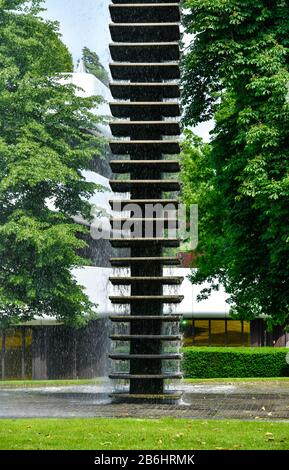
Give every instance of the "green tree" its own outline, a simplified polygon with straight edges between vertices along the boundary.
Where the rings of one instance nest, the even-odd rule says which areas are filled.
[[[75,86],[64,84],[62,72],[72,72],[72,59],[66,47],[61,42],[57,23],[43,20],[39,17],[42,1],[0,0],[0,247],[0,323],[4,325],[31,319],[36,315],[50,315],[69,324],[82,325],[94,308],[82,288],[77,284],[71,273],[71,268],[87,263],[76,253],[85,246],[80,236],[88,230],[73,221],[73,215],[80,214],[88,219],[90,215],[90,205],[86,200],[96,189],[94,184],[86,182],[81,171],[89,168],[91,159],[100,152],[100,139],[87,130],[93,129],[98,119],[91,111],[99,101],[98,97],[86,98],[77,97]]]
[[[208,280],[216,287],[221,281],[231,296],[232,310],[241,318],[250,320],[262,314],[269,315],[268,324],[283,324],[288,322],[289,306],[289,238],[288,234],[289,210],[288,200],[289,190],[289,112],[288,95],[289,73],[289,24],[288,20],[289,6],[288,1],[276,0],[241,1],[237,0],[186,0],[187,13],[184,18],[186,32],[194,35],[183,61],[183,93],[186,112],[185,122],[191,126],[214,117],[216,124],[213,132],[208,164],[213,171],[210,183],[214,188],[212,200],[200,215],[206,224],[201,222],[201,231],[198,263],[199,271],[192,275],[192,281],[198,283]]]
[[[109,77],[108,73],[104,67],[101,63],[97,54],[89,49],[88,47],[84,47],[82,51],[82,57],[86,71],[91,74],[93,75],[102,82],[105,86],[109,86]]]
[[[210,150],[210,145],[203,142],[201,138],[196,135],[189,129],[185,129],[183,139],[181,143],[182,150],[181,157],[181,175],[182,187],[181,196],[183,201],[188,208],[190,204],[198,204],[200,210],[203,215],[207,208],[209,202],[215,194],[215,189],[212,183],[212,177],[214,176],[214,172],[210,160],[211,155]],[[202,217],[201,224],[204,220]]]

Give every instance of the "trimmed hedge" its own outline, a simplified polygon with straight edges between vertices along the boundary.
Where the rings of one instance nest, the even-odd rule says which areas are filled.
[[[242,377],[278,377],[289,376],[289,366],[286,362],[286,355],[289,351],[287,348],[272,348],[274,347],[254,348],[220,347],[189,347],[183,349],[183,356],[182,369],[186,378],[219,378]]]

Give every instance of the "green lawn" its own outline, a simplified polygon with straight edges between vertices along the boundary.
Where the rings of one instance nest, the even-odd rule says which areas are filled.
[[[253,449],[282,450],[289,449],[289,423],[267,423],[239,421],[210,421],[167,418],[159,420],[120,419],[89,418],[91,419],[36,419],[14,420],[0,420],[0,450],[74,450],[127,450],[131,449],[142,450],[188,450],[209,449],[216,450],[220,449],[245,450]]]
[[[184,383],[232,383],[237,382],[235,383],[240,383],[244,382],[245,383],[250,382],[254,383],[257,382],[261,382],[270,383],[271,381],[275,383],[280,382],[289,384],[289,377],[252,377],[250,378],[246,377],[240,378],[236,378],[232,377],[234,378],[212,378],[204,379],[192,378],[188,378],[184,379]]]
[[[20,380],[2,381],[0,379],[0,388],[22,388],[47,387],[51,386],[55,387],[60,386],[88,385],[99,384],[104,383],[105,379],[99,378],[94,379],[74,380],[52,380],[34,381],[28,380],[24,381]],[[184,379],[183,382],[185,384],[196,383],[202,384],[219,383],[242,383],[242,382],[246,383],[250,382],[251,383],[259,382],[271,384],[270,383],[272,380],[276,386],[276,382],[280,382],[280,385],[285,384],[289,384],[289,377],[271,377],[267,378],[261,377],[257,377],[255,378],[227,378],[205,379],[199,379],[195,378],[189,379]]]
[[[29,380],[18,380],[4,381],[0,381],[0,388],[25,388],[44,387],[54,386],[52,387],[62,386],[87,385],[99,384],[103,383],[103,379],[99,378],[94,379],[74,380],[34,380],[36,381]]]

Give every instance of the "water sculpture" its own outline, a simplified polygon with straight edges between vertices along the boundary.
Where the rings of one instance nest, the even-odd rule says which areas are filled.
[[[129,203],[139,204],[143,215],[133,220],[143,226],[148,220],[146,209],[149,205],[169,206],[177,209],[178,201],[174,195],[168,198],[167,193],[179,191],[179,182],[168,177],[165,173],[176,173],[180,170],[178,160],[170,156],[179,154],[180,149],[177,137],[180,133],[180,126],[177,118],[180,114],[178,81],[180,74],[179,65],[180,15],[179,0],[112,0],[110,7],[111,20],[110,29],[112,41],[110,48],[112,60],[110,67],[113,80],[110,87],[114,101],[110,105],[113,118],[110,124],[113,139],[110,145],[115,157],[111,163],[112,171],[117,174],[130,174],[129,178],[116,178],[111,181],[112,191],[119,193],[130,193],[130,200],[110,201],[113,208],[119,203],[120,214],[112,220],[112,224],[124,225],[128,218],[120,213]],[[166,380],[182,378],[178,370],[169,371],[164,366],[165,361],[179,361],[181,357],[178,351],[164,353],[164,344],[180,341],[179,332],[169,332],[165,325],[179,322],[179,316],[173,313],[164,314],[163,304],[176,304],[183,299],[178,295],[167,295],[163,293],[165,285],[179,285],[183,279],[178,276],[163,276],[163,266],[175,266],[179,264],[177,257],[163,255],[165,247],[179,247],[179,239],[165,236],[171,217],[165,211],[162,217],[156,215],[149,221],[156,224],[151,236],[112,238],[111,242],[114,247],[130,249],[130,256],[110,259],[113,267],[130,267],[130,276],[111,277],[112,284],[118,286],[130,286],[130,295],[114,295],[110,297],[112,303],[130,306],[129,314],[111,315],[111,322],[126,323],[128,327],[126,334],[115,334],[111,336],[113,341],[129,341],[129,352],[115,352],[110,355],[111,359],[118,361],[129,361],[129,372],[111,372],[111,379],[126,379],[130,382],[128,391],[113,393],[114,399],[142,399],[175,400],[179,398],[179,393],[166,390]],[[163,222],[162,229],[157,228],[158,222]]]

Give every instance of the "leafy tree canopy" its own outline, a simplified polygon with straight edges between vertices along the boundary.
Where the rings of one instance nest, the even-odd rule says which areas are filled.
[[[35,315],[51,315],[69,324],[82,325],[94,308],[71,274],[71,268],[87,263],[76,253],[85,246],[80,235],[88,230],[73,221],[73,215],[80,214],[88,219],[90,215],[90,206],[86,199],[97,189],[94,184],[86,182],[80,170],[88,169],[92,158],[100,152],[100,138],[88,130],[93,129],[99,120],[92,112],[99,102],[98,97],[84,98],[76,97],[76,87],[66,84],[62,73],[72,72],[72,57],[60,39],[57,23],[43,20],[38,16],[41,11],[42,1],[0,0],[0,308],[0,321],[2,325],[33,319]]]
[[[89,49],[88,47],[84,47],[82,52],[82,56],[86,71],[90,73],[100,80],[104,85],[108,86],[109,84],[109,76],[107,71],[101,63],[97,54]]]
[[[252,319],[264,314],[270,316],[269,323],[282,324],[288,322],[289,304],[289,236],[288,232],[289,212],[288,200],[289,190],[289,95],[289,40],[289,1],[246,0],[186,0],[187,13],[184,17],[186,32],[194,35],[183,61],[183,92],[186,115],[185,122],[191,126],[214,117],[216,125],[212,135],[211,149],[204,154],[203,167],[198,167],[198,172],[212,174],[206,182],[213,190],[204,195],[198,193],[198,187],[204,183],[201,177],[190,197],[204,206],[200,214],[201,218],[198,272],[192,275],[192,281],[198,283],[208,280],[212,281],[215,288],[220,281],[231,295],[232,309],[240,318]],[[199,163],[195,158],[196,146],[191,140],[191,158],[194,165]]]

